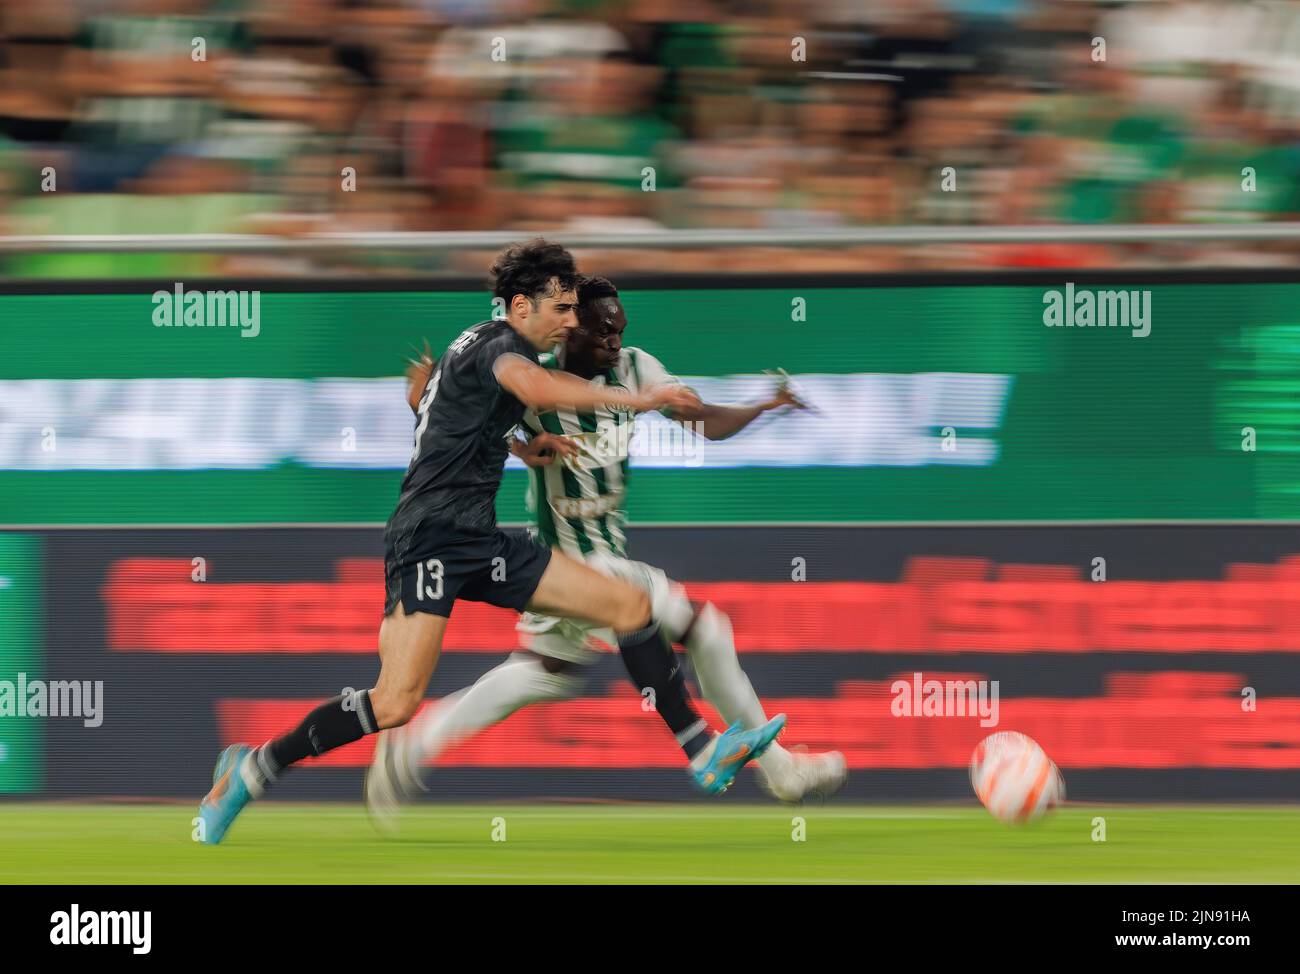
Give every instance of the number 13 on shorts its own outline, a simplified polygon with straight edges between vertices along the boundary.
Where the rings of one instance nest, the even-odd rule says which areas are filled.
[[[423,601],[426,597],[430,600],[438,600],[442,598],[443,592],[443,563],[438,559],[430,559],[417,564],[417,599]],[[426,586],[426,571],[433,584]]]

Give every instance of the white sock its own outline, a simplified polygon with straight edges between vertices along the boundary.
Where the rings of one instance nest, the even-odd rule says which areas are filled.
[[[486,673],[473,685],[442,699],[413,722],[409,739],[417,753],[411,756],[416,767],[435,759],[446,747],[504,719],[527,704],[547,700],[565,699],[577,695],[585,681],[584,677],[571,672],[551,673],[546,670],[539,657],[530,654],[516,653]]]
[[[241,760],[237,769],[242,781],[253,799],[260,799],[264,794],[266,785],[254,765],[258,751],[253,751]]]
[[[732,627],[729,618],[709,602],[700,609],[684,643],[686,647],[703,695],[714,706],[729,725],[738,721],[748,730],[766,723],[767,717],[760,702],[738,660]],[[765,753],[756,760],[765,771],[772,776],[781,775],[791,763],[790,754],[778,742],[773,742]]]

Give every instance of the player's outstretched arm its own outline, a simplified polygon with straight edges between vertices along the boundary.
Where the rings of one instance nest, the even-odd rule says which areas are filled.
[[[694,393],[682,386],[674,385],[654,386],[636,393],[622,388],[597,385],[562,372],[544,369],[520,355],[508,353],[498,358],[494,366],[494,372],[500,385],[527,406],[535,410],[551,410],[562,406],[586,412],[604,406],[620,406],[638,411],[667,407],[684,410],[698,408],[700,401]]]
[[[697,409],[673,409],[671,418],[680,422],[701,422],[703,436],[709,440],[722,440],[734,435],[742,430],[764,413],[787,406],[802,410],[809,407],[790,390],[788,382],[781,381],[772,396],[762,402],[745,405],[725,405],[702,402]]]

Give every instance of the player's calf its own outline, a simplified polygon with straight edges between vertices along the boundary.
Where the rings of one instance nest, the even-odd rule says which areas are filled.
[[[380,626],[381,675],[374,689],[347,692],[316,706],[295,728],[255,749],[239,745],[224,751],[215,785],[200,804],[199,812],[207,828],[208,842],[218,843],[248,800],[259,798],[284,770],[309,757],[322,755],[386,727],[401,726],[415,714],[437,659],[447,618],[426,613],[407,614],[399,604]]]
[[[398,727],[410,720],[418,710],[437,662],[447,621],[445,616],[422,612],[407,612],[400,602],[381,624],[379,639],[379,650],[382,661],[380,675],[369,695],[378,729]]]
[[[309,757],[318,756],[355,741],[379,729],[370,698],[372,690],[361,690],[334,697],[312,710],[295,728],[251,751],[241,761],[238,770],[252,798],[259,798],[286,768]]]

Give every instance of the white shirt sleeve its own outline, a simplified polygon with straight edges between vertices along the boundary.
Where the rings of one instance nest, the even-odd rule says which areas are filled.
[[[629,348],[633,362],[638,388],[643,389],[650,385],[671,384],[681,384],[681,380],[673,374],[669,373],[660,361],[648,352],[638,348]]]
[[[683,384],[681,379],[669,372],[656,357],[638,348],[629,348],[627,351],[632,362],[638,391],[652,385],[675,384]],[[657,411],[667,417],[672,418],[672,408],[664,407]]]

